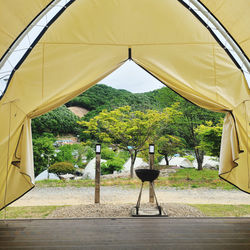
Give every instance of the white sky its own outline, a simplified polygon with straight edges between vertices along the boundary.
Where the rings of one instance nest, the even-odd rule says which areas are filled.
[[[159,81],[144,70],[137,65],[132,61],[126,61],[122,66],[99,82],[100,83],[110,86],[117,89],[125,89],[133,93],[141,93],[150,91],[161,88],[165,86]]]

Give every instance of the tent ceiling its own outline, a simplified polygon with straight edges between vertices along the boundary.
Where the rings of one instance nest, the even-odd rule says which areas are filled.
[[[77,0],[68,7],[62,14],[49,28],[37,43],[20,66],[14,73],[7,90],[0,102],[0,139],[0,197],[0,208],[8,204],[33,187],[34,178],[30,120],[58,106],[84,91],[121,65],[128,57],[128,52],[131,48],[133,61],[154,75],[171,88],[191,101],[205,108],[220,112],[228,112],[225,119],[222,143],[220,175],[246,192],[250,192],[249,157],[249,129],[248,125],[250,94],[245,78],[222,47],[217,42],[204,25],[186,8],[179,1],[125,0],[108,1],[96,0]]]
[[[249,61],[250,55],[250,35],[249,31],[250,17],[249,11],[250,7],[250,0],[219,0],[221,1],[215,0],[198,0],[205,5],[207,8],[220,22],[227,30],[229,33],[239,45],[247,56]]]
[[[4,0],[0,0],[0,24],[1,22],[0,29],[0,59],[16,39],[26,28],[31,21],[52,1],[50,0],[27,0],[23,1],[17,0],[10,0],[8,1]]]

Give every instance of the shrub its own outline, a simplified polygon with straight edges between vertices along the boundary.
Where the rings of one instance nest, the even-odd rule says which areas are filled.
[[[104,174],[111,174],[115,171],[120,171],[122,169],[125,162],[126,161],[120,158],[116,157],[106,162],[101,163],[101,173]]]
[[[115,152],[113,150],[106,147],[102,149],[101,154],[101,158],[106,160],[110,160],[114,158],[115,154]]]
[[[191,155],[185,155],[187,156],[182,156],[187,159],[191,162],[193,162],[195,159],[195,157]]]
[[[91,147],[87,146],[86,148],[85,146],[85,152],[86,160],[88,161],[92,160],[95,156],[95,152],[94,151]]]
[[[65,174],[73,174],[75,173],[75,169],[72,163],[64,162],[58,162],[54,164],[49,167],[48,170],[51,173],[53,173],[57,175],[57,176]]]
[[[125,160],[125,163],[129,158],[130,156],[128,151],[120,151],[119,153],[118,151],[117,157],[121,158],[121,159]]]

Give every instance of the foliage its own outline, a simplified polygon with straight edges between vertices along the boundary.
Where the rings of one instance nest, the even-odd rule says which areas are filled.
[[[182,152],[182,148],[181,148],[183,145],[181,141],[178,137],[170,135],[160,137],[157,141],[157,149],[160,154],[163,155],[166,161],[166,165],[169,165],[170,156],[171,157],[175,156],[173,155],[180,152],[181,150]]]
[[[107,174],[111,174],[115,171],[119,171],[122,170],[123,166],[125,162],[122,158],[117,157],[113,157],[115,158],[111,159],[106,162],[101,163],[101,172],[103,175]]]
[[[187,159],[191,162],[193,162],[195,159],[195,157],[191,155],[184,155],[183,157]]]
[[[47,134],[45,137],[43,137],[33,138],[33,150],[34,164],[35,176],[39,175],[42,172],[49,167],[49,165],[54,163],[55,161],[55,156],[54,158],[55,150],[53,144],[55,140],[56,139]],[[51,137],[46,137],[46,136],[50,136]]]
[[[99,141],[110,143],[117,146],[121,149],[126,150],[130,153],[131,161],[131,178],[133,175],[133,167],[137,154],[141,151],[145,149],[144,146],[146,142],[154,137],[157,128],[163,120],[167,121],[167,114],[163,113],[153,110],[148,110],[144,112],[140,111],[132,111],[130,106],[125,106],[116,109],[112,111],[103,110],[100,114],[93,118],[89,122],[83,121],[79,123],[84,127],[85,131],[84,132],[88,134],[91,134],[97,137]]]
[[[223,126],[222,119],[221,122],[215,125],[214,126],[212,121],[206,122],[206,125],[202,124],[195,129],[195,133],[197,134],[200,139],[201,142],[200,145],[207,154],[211,156],[215,156],[219,157],[220,151],[220,145],[222,133]]]
[[[74,105],[86,108],[91,111],[82,119],[85,121],[89,121],[97,115],[105,108],[108,112],[127,105],[131,105],[131,112],[138,111],[145,113],[148,109],[161,111],[166,108],[168,108],[168,121],[166,126],[161,126],[161,129],[157,131],[158,137],[169,135],[171,135],[182,139],[185,145],[185,149],[194,151],[198,160],[199,165],[201,165],[203,157],[203,144],[201,137],[195,132],[196,128],[207,121],[211,121],[215,124],[218,124],[219,120],[223,115],[213,112],[205,110],[187,101],[174,92],[170,89],[166,87],[146,93],[136,94],[131,93],[125,90],[119,90],[100,84],[98,84],[88,90],[65,105],[69,106]],[[55,135],[69,133],[79,134],[82,140],[91,142],[91,148],[99,139],[99,135],[91,133],[80,133],[78,126],[75,122],[77,119],[75,115],[64,106],[61,107],[35,119],[32,121],[33,135],[34,139],[39,138],[42,132],[53,132]],[[154,142],[158,139],[150,137],[151,142]],[[159,155],[157,155],[156,160],[160,159]],[[219,146],[218,142],[215,146]],[[91,159],[91,152],[89,151]],[[145,145],[142,149],[146,148]]]
[[[64,162],[64,161],[72,163],[73,165],[77,165],[79,167],[83,167],[84,165],[83,160],[84,156],[87,162],[94,158],[95,157],[95,153],[93,149],[92,148],[88,146],[84,146],[83,144],[74,144],[70,145],[69,143],[58,148],[57,153],[55,159],[55,161],[60,162]]]
[[[101,154],[101,158],[107,160],[113,159],[115,155],[115,152],[111,149],[107,147],[103,147],[105,148],[102,148]]]
[[[78,132],[78,127],[76,122],[78,119],[76,115],[69,110],[68,111],[67,107],[64,105],[60,107],[47,113],[32,120],[32,132],[34,137],[38,137],[40,135],[44,132],[52,133],[55,135],[72,133],[70,134],[77,134]]]
[[[134,94],[128,91],[124,90],[118,90],[108,86],[101,84],[97,84],[83,93],[66,104],[68,106],[77,106],[85,108],[91,112],[84,116],[84,120],[88,121],[100,113],[103,109],[107,109],[109,111],[116,109],[120,107],[130,105],[132,108],[132,110],[140,110],[145,111],[143,110],[149,109],[156,108],[157,101],[155,101],[153,97],[142,94]]]
[[[119,151],[116,155],[118,157],[122,159],[126,162],[129,158],[129,154],[128,151],[124,151],[123,150]]]
[[[66,162],[58,162],[56,163],[55,163],[48,168],[50,169],[48,169],[50,173],[53,173],[57,175],[57,176],[65,174],[73,174],[75,173],[75,169],[72,163]]]
[[[95,152],[91,147],[87,146],[85,148],[84,154],[86,157],[87,162],[91,160],[95,157]]]
[[[221,114],[217,113],[213,113],[210,111],[201,108],[183,99],[178,100],[179,105],[175,108],[183,114],[173,117],[174,121],[165,128],[162,128],[162,133],[173,135],[177,136],[184,139],[187,149],[190,149],[194,151],[198,164],[198,169],[200,170],[202,169],[202,165],[204,154],[203,148],[200,145],[200,138],[195,131],[198,126],[206,123],[207,119],[210,119],[214,121],[218,121],[221,117]]]
[[[55,160],[58,162],[69,162],[73,164],[75,164],[75,159],[73,155],[74,148],[73,145],[65,144],[67,145],[60,146],[58,149],[58,151],[56,155]]]

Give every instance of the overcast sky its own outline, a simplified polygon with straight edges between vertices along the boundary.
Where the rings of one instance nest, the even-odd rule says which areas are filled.
[[[114,88],[119,89],[125,89],[131,92],[136,93],[141,93],[150,91],[161,88],[166,85],[164,85],[144,70],[138,66],[132,61],[126,61],[122,66],[102,80],[99,83],[105,84]]]

